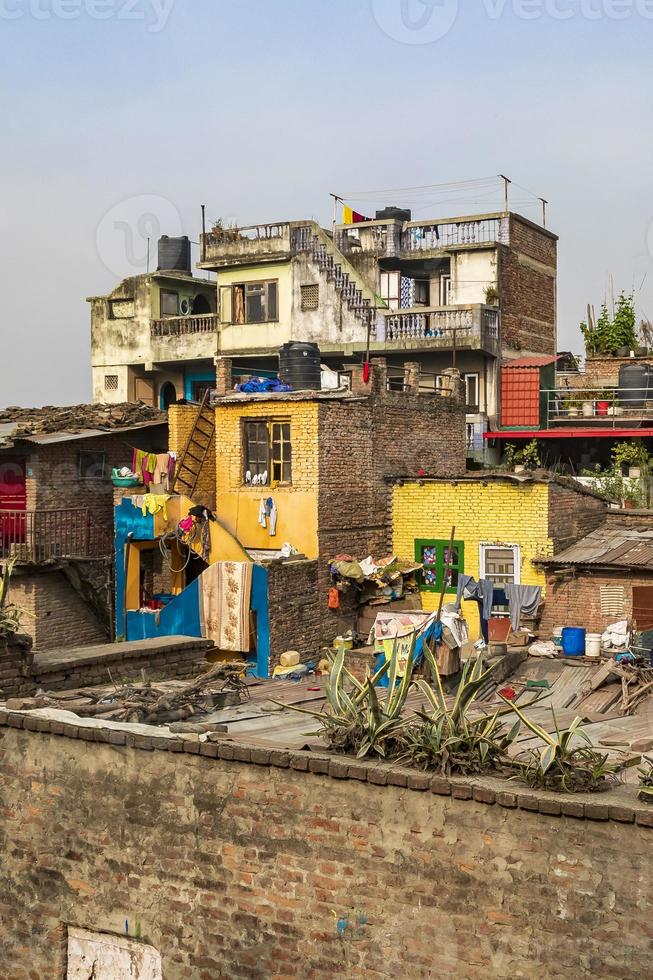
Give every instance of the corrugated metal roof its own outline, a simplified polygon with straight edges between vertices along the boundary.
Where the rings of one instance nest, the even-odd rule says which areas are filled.
[[[505,361],[502,366],[504,369],[509,368],[527,368],[547,366],[557,362],[559,356],[545,355],[535,355],[526,357],[513,359]]]
[[[626,568],[635,567],[653,570],[653,520],[650,528],[633,528],[626,525],[599,528],[569,548],[551,558],[540,559],[542,564],[553,565],[582,565],[609,566]]]

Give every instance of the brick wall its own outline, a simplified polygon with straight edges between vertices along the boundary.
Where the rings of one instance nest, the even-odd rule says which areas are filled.
[[[169,435],[169,450],[176,453],[179,461],[181,457],[196,420],[199,407],[188,405],[171,405],[168,411]],[[215,505],[216,491],[216,476],[215,471],[216,445],[215,434],[210,443],[209,450],[200,471],[196,489],[192,499],[213,509]]]
[[[546,354],[556,354],[556,295],[557,239],[549,233],[513,215],[510,220],[510,246],[499,246],[499,284],[501,299],[501,325],[502,343],[504,347]]]
[[[268,588],[270,643],[269,674],[279,663],[280,654],[294,649],[300,653],[302,661],[308,658],[314,660],[319,653],[322,635],[322,624],[327,612],[326,605],[326,596],[321,597],[318,587],[318,561],[301,561],[297,562],[275,562],[268,565]]]
[[[549,487],[548,505],[549,509],[549,533],[553,543],[553,554],[558,553],[599,527],[605,522],[608,512],[606,502],[588,494],[553,483]]]
[[[0,638],[0,693],[5,697],[31,693],[33,686],[30,676],[33,657],[31,637],[24,635],[12,635],[12,636]]]
[[[320,406],[319,444],[320,448],[319,544],[321,560],[319,586],[325,601],[329,582],[329,561],[341,552],[357,558],[386,556],[393,548],[392,489],[387,482],[390,477],[415,476],[419,470],[443,476],[459,476],[465,474],[464,409],[462,403],[450,398],[387,393],[371,396],[363,401],[350,403],[328,402]],[[330,623],[335,635],[353,627],[353,610],[344,598],[341,611],[331,615]]]
[[[140,937],[160,951],[165,980],[213,980],[217,978],[464,977],[642,978],[650,976],[651,810],[616,791],[598,797],[554,798],[525,791],[513,783],[454,781],[310,753],[291,753],[247,746],[163,739],[169,751],[153,750],[153,739],[116,730],[105,732],[12,714],[3,724],[37,727],[39,732],[0,726],[0,775],[4,804],[0,812],[3,882],[0,898],[0,971],[15,980],[54,980],[65,975],[66,925]],[[79,738],[43,733],[53,729]]]
[[[606,356],[602,355],[587,355],[585,363],[585,369],[583,373],[558,373],[558,383],[562,386],[567,386],[573,388],[602,388],[608,386],[617,386],[619,382],[619,370],[621,366],[636,364],[650,364],[653,358],[649,357],[638,358]]]
[[[112,599],[110,591],[110,565],[108,561],[83,562],[87,589],[94,590],[93,605],[74,587],[62,568],[26,568],[16,565],[11,586],[11,599],[24,609],[23,630],[32,637],[35,649],[42,651],[62,647],[104,643],[108,640],[108,622]],[[74,580],[79,581],[79,575],[73,571]]]
[[[540,625],[540,635],[544,638],[550,637],[555,626],[571,626],[584,627],[588,632],[601,633],[611,624],[621,619],[631,620],[633,615],[632,592],[633,586],[653,586],[653,576],[637,575],[623,571],[595,572],[579,568],[575,570],[562,570],[556,575],[549,573],[547,577],[547,597]],[[620,613],[606,615],[601,612],[601,586],[623,588],[624,604]]]

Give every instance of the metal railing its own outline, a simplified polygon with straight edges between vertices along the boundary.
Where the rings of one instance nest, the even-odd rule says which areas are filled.
[[[99,523],[89,509],[62,509],[25,511],[15,510],[0,510],[0,558],[37,563],[55,559],[72,558],[104,558],[112,555],[113,545],[111,533]]]
[[[192,315],[169,317],[151,320],[151,337],[156,338],[215,333],[219,327],[220,319],[218,314],[208,314]]]
[[[419,311],[382,311],[385,321],[385,336],[376,339],[390,341],[413,340],[426,340],[431,345],[451,349],[470,347],[487,349],[493,351],[498,350],[500,315],[498,308],[490,308],[478,306],[425,308]]]
[[[467,218],[402,223],[396,220],[360,222],[352,226],[341,226],[337,228],[335,238],[337,246],[345,252],[354,250],[394,256],[402,252],[416,252],[462,246],[492,245],[496,243],[509,244],[509,217],[494,214]]]
[[[582,426],[621,428],[625,425],[647,421],[653,421],[653,388],[619,388],[609,389],[598,387],[594,388],[559,388],[542,390],[544,417],[542,421],[543,428]]]
[[[454,391],[454,383],[450,376],[420,370],[419,373],[414,373],[412,369],[406,368],[390,368],[387,379],[386,388],[388,392],[402,392],[425,393],[443,397],[450,397]]]

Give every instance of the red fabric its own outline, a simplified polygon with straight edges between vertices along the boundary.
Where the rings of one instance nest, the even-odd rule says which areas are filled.
[[[352,222],[357,223],[370,221],[371,219],[355,211],[352,211]]]
[[[369,382],[371,371],[370,363],[366,361],[363,365],[363,382],[367,384]]]
[[[328,595],[328,608],[332,610],[337,610],[340,606],[340,594],[338,588],[330,588]]]

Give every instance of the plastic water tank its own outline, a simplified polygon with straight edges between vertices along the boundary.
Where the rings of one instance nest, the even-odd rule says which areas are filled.
[[[191,256],[190,241],[187,236],[176,237],[162,236],[158,242],[158,271],[174,271],[191,272]]]
[[[651,385],[653,371],[650,364],[633,363],[633,364],[622,365],[619,371],[619,397],[624,409],[642,408],[647,400],[649,389]]]
[[[376,220],[383,220],[396,219],[402,221],[411,221],[412,213],[410,209],[405,209],[394,206],[388,206],[381,210],[376,210]]]
[[[320,350],[316,344],[304,342],[287,342],[279,351],[279,376],[282,381],[290,386],[295,390],[321,390]]]

